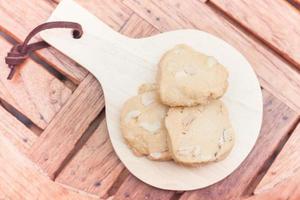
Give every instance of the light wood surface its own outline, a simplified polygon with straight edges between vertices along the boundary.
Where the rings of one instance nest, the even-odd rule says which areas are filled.
[[[0,161],[1,165],[0,176],[1,180],[5,180],[5,182],[0,180],[0,189],[1,187],[0,199],[32,199],[33,197],[37,198],[41,200],[52,199],[57,199],[82,200],[99,199],[98,197],[94,197],[91,195],[81,194],[64,188],[54,183],[47,177],[26,157],[21,155],[15,147],[9,142],[8,142],[4,136],[0,135]]]
[[[98,196],[107,199],[164,199],[168,200],[189,199],[212,199],[219,200],[252,198],[250,199],[299,199],[298,177],[296,172],[291,178],[281,179],[285,175],[290,175],[289,170],[297,168],[298,164],[288,159],[286,154],[296,155],[297,151],[293,150],[297,143],[294,134],[290,137],[299,121],[299,73],[295,69],[298,64],[291,62],[295,52],[290,47],[295,47],[294,40],[288,38],[290,34],[280,35],[284,30],[291,30],[290,21],[296,21],[294,28],[296,31],[300,5],[297,0],[281,0],[272,2],[265,0],[254,3],[271,6],[258,8],[260,16],[250,1],[248,7],[241,6],[245,1],[223,1],[210,0],[205,2],[198,0],[179,1],[175,0],[89,0],[75,0],[116,31],[128,36],[139,38],[157,34],[162,32],[184,28],[194,28],[206,31],[221,38],[239,50],[249,61],[259,78],[261,86],[264,90],[264,123],[268,124],[261,132],[257,145],[246,160],[237,171],[219,183],[206,188],[186,193],[171,192],[155,188],[144,183],[136,178],[125,168],[120,172],[118,167],[111,169],[116,156],[106,153],[114,151],[110,145],[104,145],[106,149],[102,154],[100,142],[90,138],[102,138],[102,133],[107,136],[102,112],[101,116],[96,115],[87,128],[74,134],[71,130],[64,138],[73,138],[77,141],[74,148],[59,148],[58,152],[64,151],[62,158],[63,162],[55,162],[54,168],[57,173],[51,182],[47,182],[48,198],[55,192],[55,199],[69,199],[63,195],[69,191],[94,197]],[[58,0],[14,0],[10,1],[0,0],[0,18],[6,20],[0,20],[0,41],[9,41],[11,45],[24,39],[31,29],[45,21],[56,7]],[[21,116],[20,108],[15,106],[24,103],[21,95],[11,97],[7,91],[0,98],[0,104],[6,108],[0,110],[0,129],[1,141],[7,142],[16,149],[15,154],[24,158],[37,140],[41,146],[48,137],[38,140],[43,131],[28,114]],[[53,48],[37,51],[38,62],[37,67],[46,69],[58,79],[73,92],[87,75],[87,71],[69,58]],[[3,176],[0,181],[0,199],[34,200],[39,196],[44,198],[43,190],[35,189],[40,183],[39,175],[35,176],[34,169],[37,175],[42,169],[37,165],[30,173],[22,167],[19,168],[26,174],[33,173],[30,177],[27,176],[22,180],[30,192],[20,194],[15,189],[12,193],[7,192],[9,188],[18,188],[19,184],[15,180],[21,179],[20,173],[12,173],[21,164],[15,159],[9,160],[11,156],[5,156],[0,163],[6,162],[15,167],[10,172],[11,177]],[[258,27],[265,27],[263,20],[277,15],[284,12],[284,16],[268,22],[268,26],[272,29],[272,37],[262,32]],[[50,137],[53,133],[58,142],[62,134],[58,134],[54,127],[46,133]],[[234,13],[215,4],[226,2],[234,9]],[[239,16],[249,17],[256,20],[255,26]],[[31,63],[36,63],[30,59],[21,68],[31,67]],[[71,119],[76,123],[81,121],[80,114]],[[6,155],[7,148],[0,148],[0,155]],[[36,108],[26,108],[29,113],[36,113]],[[2,61],[7,50],[2,45],[3,53],[0,58]],[[89,153],[95,157],[94,161],[90,159],[85,160]],[[63,194],[49,187],[56,188],[63,188]],[[273,161],[282,147],[282,151],[272,166]],[[71,173],[79,167],[80,175]],[[283,40],[277,41],[271,38],[277,36]],[[53,122],[57,124],[59,120],[50,120],[49,125]],[[6,70],[6,64],[1,64],[2,70]],[[14,103],[6,103],[2,98],[9,100]],[[0,171],[5,170],[4,165],[0,165]],[[53,119],[63,110],[59,109]],[[49,158],[55,160],[56,153]],[[49,96],[40,96],[46,100]],[[282,159],[290,164],[282,163]],[[272,174],[273,169],[278,176]],[[291,37],[296,35],[291,31]],[[19,87],[14,90],[19,93]],[[40,94],[44,91],[34,91]],[[85,87],[87,92],[91,88]],[[76,199],[75,195],[70,199]]]
[[[14,144],[19,150],[25,153],[27,153],[27,152],[33,144],[37,138],[37,136],[32,132],[23,124],[20,122],[13,116],[9,113],[1,106],[0,107],[0,119],[1,117],[0,124],[0,130],[1,134],[8,138],[10,142]]]
[[[299,173],[300,165],[300,160],[299,156],[300,152],[299,148],[300,140],[300,126],[298,125],[296,129],[293,132],[289,140],[283,148],[278,156],[275,160],[270,168],[262,180],[256,188],[255,190],[255,194],[258,194],[263,192],[267,190],[271,190],[277,185],[284,181],[288,180],[290,178],[295,176]]]
[[[299,67],[300,67],[300,57],[298,53],[300,44],[299,34],[300,32],[299,22],[300,18],[299,11],[289,4],[288,1],[283,0],[277,1],[264,1],[230,0],[210,0],[209,2],[217,6],[240,23],[254,34],[262,39],[269,44],[284,57]],[[269,12],[269,10],[274,10],[274,12]],[[289,24],[288,27],[284,25]],[[279,28],[284,27],[286,28]]]
[[[72,151],[74,151],[78,142],[92,121],[100,112],[104,106],[103,98],[101,98],[102,94],[99,83],[97,81],[92,75],[88,75],[81,83],[64,106],[52,121],[32,147],[30,151],[30,158],[34,161],[52,178],[56,176],[57,171]]]
[[[130,172],[143,181],[158,188],[176,190],[190,190],[205,187],[223,179],[236,169],[250,151],[254,145],[260,129],[262,110],[261,94],[258,82],[248,62],[234,49],[224,42],[206,33],[194,30],[184,30],[166,33],[139,40],[127,38],[115,32],[71,0],[63,0],[51,16],[50,20],[74,21],[79,23],[83,26],[84,34],[82,38],[76,40],[71,37],[69,31],[46,31],[42,33],[43,39],[85,67],[99,79],[104,91],[108,129],[113,146],[117,154]],[[119,127],[119,121],[121,108],[124,102],[136,93],[138,86],[146,82],[153,82],[160,57],[169,49],[180,43],[188,44],[200,51],[217,58],[230,71],[229,88],[223,99],[228,106],[232,123],[236,133],[236,144],[230,155],[225,160],[198,168],[188,168],[177,165],[172,162],[155,162],[134,156],[123,140]],[[86,48],[84,54],[79,50]],[[248,84],[244,86],[245,80]],[[149,172],[144,174],[145,170]]]
[[[86,143],[74,157],[68,165],[68,167],[63,170],[56,179],[56,181],[65,184],[75,187],[80,184],[80,189],[90,193],[97,194],[103,197],[105,196],[124,168],[124,166],[119,160],[115,154],[112,147],[108,134],[105,119],[100,119],[102,120],[100,124],[93,134]]]
[[[52,119],[69,97],[71,94],[71,90],[65,86],[62,82],[48,72],[40,65],[30,60],[27,61],[27,67],[20,68],[18,72],[17,78],[11,81],[7,81],[7,76],[10,68],[4,67],[6,65],[4,59],[0,59],[0,63],[3,67],[0,74],[0,97],[26,116],[38,126],[43,129],[47,126]],[[5,57],[8,50],[13,46],[2,38],[0,40],[0,54],[1,58]],[[22,101],[16,101],[16,99],[22,99]]]

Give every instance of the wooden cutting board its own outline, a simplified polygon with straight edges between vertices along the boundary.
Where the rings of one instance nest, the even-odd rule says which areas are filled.
[[[85,34],[79,39],[73,39],[70,30],[48,30],[42,33],[42,38],[50,44],[89,70],[100,82],[104,91],[106,110],[107,124],[111,141],[118,156],[131,173],[144,182],[159,188],[173,190],[191,190],[205,187],[223,179],[235,170],[248,155],[255,143],[261,127],[263,107],[261,90],[256,76],[248,61],[234,48],[222,40],[210,34],[197,30],[178,30],[157,35],[149,38],[137,39],[128,38],[114,31],[94,16],[71,0],[63,0],[57,7],[48,21],[71,21],[81,23]],[[236,143],[231,153],[225,160],[196,168],[183,167],[172,162],[155,162],[142,157],[135,157],[123,140],[119,126],[120,111],[123,104],[128,98],[136,95],[138,86],[144,83],[155,82],[158,61],[164,52],[180,43],[188,44],[200,52],[213,56],[229,70],[229,89],[222,99],[228,107],[231,121],[236,132]]]

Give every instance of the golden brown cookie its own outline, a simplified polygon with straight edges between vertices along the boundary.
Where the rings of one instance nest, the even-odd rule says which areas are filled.
[[[165,104],[171,106],[192,106],[201,104],[203,105],[208,103],[209,101],[220,98],[226,91],[228,84],[227,77],[228,79],[228,73],[224,66],[217,62],[215,58],[208,56],[196,51],[189,46],[181,44],[176,46],[164,54],[159,63],[159,67],[157,79],[161,101]]]
[[[234,132],[229,119],[228,112],[224,104],[219,100],[214,100],[209,104],[204,106],[184,107],[178,107],[170,108],[167,114],[165,121],[166,127],[168,131],[168,137],[169,151],[171,152],[173,159],[177,162],[189,165],[201,164],[219,160],[225,158],[232,148],[234,144]]]
[[[124,105],[121,114],[121,130],[124,137],[127,143],[136,155],[144,155],[151,159],[156,160],[170,160],[171,158],[168,148],[166,139],[166,130],[164,122],[165,117],[168,110],[168,107],[160,103],[158,95],[154,85],[147,84],[141,86],[139,90],[139,94],[129,99]]]

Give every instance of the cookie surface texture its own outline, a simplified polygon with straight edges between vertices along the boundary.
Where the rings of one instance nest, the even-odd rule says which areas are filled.
[[[155,85],[148,84],[142,85],[139,89],[139,94],[133,97],[126,101],[123,107],[121,114],[121,130],[124,137],[128,145],[137,156],[146,156],[150,159],[155,160],[170,160],[171,156],[168,149],[166,138],[166,130],[164,122],[165,117],[168,110],[168,107],[160,103],[158,96]]]
[[[235,139],[234,131],[230,123],[227,109],[221,100],[214,100],[209,104],[205,106],[184,107],[186,108],[178,107],[170,108],[167,114],[165,121],[166,127],[168,131],[168,140],[169,148],[173,158],[177,162],[189,165],[197,165],[224,159],[230,152],[234,144],[234,137]]]
[[[161,101],[165,104],[171,106],[187,106],[202,105],[206,104],[212,100],[220,98],[226,91],[228,84],[228,73],[224,66],[219,63],[215,58],[208,56],[196,51],[187,45],[179,44],[164,54],[159,63],[157,78]]]

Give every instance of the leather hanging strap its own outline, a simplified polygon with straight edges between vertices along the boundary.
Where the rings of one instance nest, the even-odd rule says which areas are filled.
[[[73,29],[73,37],[77,39],[81,37],[83,33],[83,31],[81,25],[77,23],[73,22],[59,21],[55,21],[57,22],[48,22],[40,25],[33,29],[27,36],[22,44],[18,44],[12,47],[12,49],[8,53],[5,59],[6,64],[7,64],[11,71],[10,72],[7,78],[7,79],[11,80],[13,77],[16,70],[16,66],[17,66],[24,62],[28,57],[31,52],[35,51],[40,49],[49,47],[50,45],[44,41],[41,41],[30,44],[28,44],[29,42],[35,35],[44,30],[58,28],[68,28]]]

